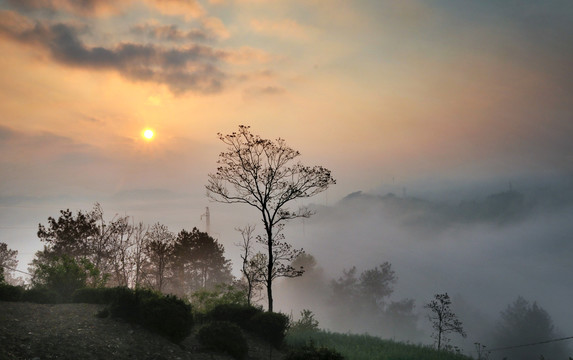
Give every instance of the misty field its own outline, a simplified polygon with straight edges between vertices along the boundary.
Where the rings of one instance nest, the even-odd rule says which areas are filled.
[[[319,331],[298,332],[289,334],[286,339],[287,344],[294,347],[301,347],[305,345],[312,344],[317,347],[323,347],[334,349],[339,352],[348,360],[435,360],[466,360],[472,358],[462,355],[444,351],[440,352],[432,348],[427,346],[396,342],[364,334],[363,335],[334,333],[327,331],[321,330]]]

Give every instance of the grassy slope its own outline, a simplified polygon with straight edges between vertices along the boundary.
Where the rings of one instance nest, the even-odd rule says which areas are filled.
[[[289,345],[296,346],[302,346],[312,341],[316,347],[324,347],[335,349],[339,352],[348,360],[439,360],[467,360],[471,358],[465,356],[447,352],[439,352],[432,348],[425,346],[401,343],[388,340],[384,340],[373,336],[365,335],[343,334],[324,331],[318,331],[316,332],[302,332],[294,334],[289,334],[286,340]]]

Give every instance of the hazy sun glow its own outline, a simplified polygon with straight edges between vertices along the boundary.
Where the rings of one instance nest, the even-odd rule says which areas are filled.
[[[143,137],[147,139],[147,140],[151,140],[154,136],[154,134],[153,130],[149,129],[145,129],[143,133]]]

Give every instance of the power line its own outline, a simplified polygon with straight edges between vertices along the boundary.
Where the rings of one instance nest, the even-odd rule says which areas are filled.
[[[5,265],[1,265],[0,263],[0,267],[1,266],[9,270],[14,271],[25,274],[30,276],[34,276],[32,274],[16,269],[9,267]]]
[[[506,350],[511,349],[524,347],[537,345],[555,342],[573,339],[573,336],[572,336],[561,338],[549,340],[533,343],[518,345],[503,347],[496,348],[486,350],[491,352],[494,351]]]

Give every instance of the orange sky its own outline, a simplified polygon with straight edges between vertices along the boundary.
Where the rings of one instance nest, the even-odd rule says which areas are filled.
[[[86,156],[97,162],[95,166],[124,168],[151,161],[176,162],[186,168],[192,163],[213,164],[218,150],[216,132],[232,132],[238,124],[251,124],[253,131],[272,138],[282,137],[314,161],[334,169],[342,191],[375,188],[384,176],[407,178],[446,174],[454,176],[461,168],[465,175],[528,175],[570,167],[572,151],[570,145],[572,104],[569,65],[572,59],[570,23],[571,7],[558,1],[547,5],[525,2],[513,8],[488,2],[468,8],[445,1],[429,4],[417,1],[383,2],[267,1],[91,1],[79,5],[71,0],[23,1],[3,1],[0,23],[1,78],[0,123],[10,135],[4,138],[3,164],[57,161],[57,156]],[[0,191],[4,195],[25,195],[35,190],[4,183]],[[155,143],[145,145],[139,135],[144,127],[157,129]],[[74,171],[73,164],[53,163],[64,173]],[[99,191],[121,188],[110,179]],[[130,178],[128,187],[139,188],[149,185]],[[151,185],[161,188],[170,186],[159,181]],[[29,177],[30,170],[14,176]],[[53,137],[42,145],[41,137]],[[204,148],[191,154],[189,148]],[[208,166],[197,177],[203,179]]]

